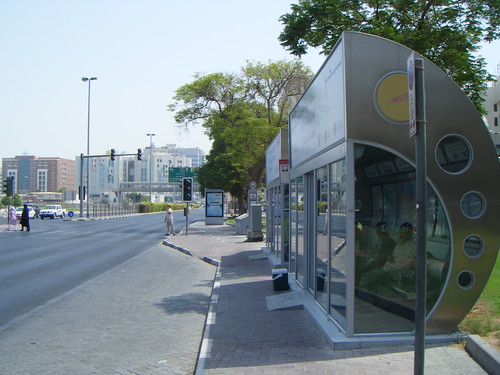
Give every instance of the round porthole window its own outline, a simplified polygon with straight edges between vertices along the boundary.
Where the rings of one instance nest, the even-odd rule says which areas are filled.
[[[472,258],[477,258],[477,257],[481,256],[484,250],[484,245],[482,240],[479,236],[475,235],[471,235],[466,238],[463,245],[464,251],[466,255]]]
[[[475,279],[475,278],[472,272],[468,271],[462,271],[458,276],[457,281],[459,285],[462,289],[469,289],[474,285]]]
[[[464,195],[461,201],[461,208],[462,212],[465,216],[469,218],[474,219],[478,218],[483,215],[486,207],[486,203],[484,197],[480,193],[474,192],[469,192]]]
[[[441,168],[448,173],[457,174],[464,172],[469,166],[472,160],[472,150],[468,142],[463,138],[459,136],[447,136],[438,143],[436,150],[436,160]]]

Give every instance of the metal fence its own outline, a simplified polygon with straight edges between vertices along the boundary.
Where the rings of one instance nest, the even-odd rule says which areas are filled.
[[[108,204],[92,204],[90,208],[90,217],[112,217],[138,213],[138,205],[136,204],[114,205]]]

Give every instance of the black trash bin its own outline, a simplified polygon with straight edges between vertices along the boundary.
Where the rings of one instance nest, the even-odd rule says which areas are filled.
[[[276,269],[273,269],[272,272],[273,287],[275,291],[278,291],[289,290],[288,277],[288,270],[285,268],[280,268]]]

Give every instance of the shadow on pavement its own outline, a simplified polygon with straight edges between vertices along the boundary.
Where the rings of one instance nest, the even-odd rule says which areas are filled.
[[[170,315],[190,313],[196,313],[202,315],[206,315],[207,313],[209,303],[209,299],[206,294],[198,293],[188,293],[182,295],[163,298],[161,303],[153,304],[156,306],[163,309],[166,313]]]

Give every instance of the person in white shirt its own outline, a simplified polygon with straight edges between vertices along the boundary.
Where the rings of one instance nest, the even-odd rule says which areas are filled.
[[[175,235],[173,212],[173,211],[170,205],[167,205],[167,208],[165,217],[164,221],[166,224],[166,231],[167,231],[166,235],[171,235],[169,234]]]
[[[376,289],[381,286],[386,287],[394,283],[398,283],[409,276],[414,277],[414,273],[416,261],[416,244],[413,237],[414,227],[411,223],[403,223],[400,227],[400,235],[399,242],[397,243],[391,256],[388,256],[385,264],[380,268],[369,271],[361,275],[360,287],[364,289]]]

